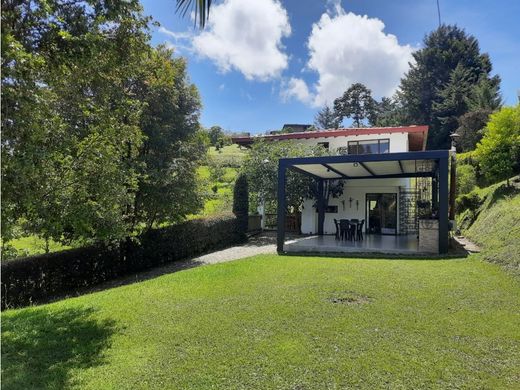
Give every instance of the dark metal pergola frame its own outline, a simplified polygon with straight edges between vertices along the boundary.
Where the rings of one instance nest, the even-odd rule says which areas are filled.
[[[322,188],[325,180],[345,180],[399,178],[430,177],[436,180],[432,180],[432,201],[438,205],[439,230],[439,253],[448,253],[449,233],[449,218],[448,214],[449,206],[449,163],[450,153],[447,149],[437,151],[425,151],[379,154],[351,155],[324,156],[316,157],[284,158],[279,160],[278,177],[277,234],[277,252],[283,252],[285,237],[285,225],[286,203],[286,171],[289,169],[312,177],[318,181],[318,185]],[[365,163],[389,161],[398,162],[401,173],[379,175],[372,171]],[[428,160],[435,161],[430,172],[404,172],[401,161],[416,161],[418,160]],[[370,174],[366,176],[347,176],[329,164],[358,163]],[[325,178],[297,167],[295,165],[320,165],[340,176],[339,178]],[[323,236],[324,206],[323,198],[317,200],[319,219],[318,234]]]

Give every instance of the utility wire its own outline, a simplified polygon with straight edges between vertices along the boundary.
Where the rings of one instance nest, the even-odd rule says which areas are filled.
[[[441,16],[440,9],[439,0],[435,1],[437,2],[437,6],[438,16],[439,28],[441,25]]]

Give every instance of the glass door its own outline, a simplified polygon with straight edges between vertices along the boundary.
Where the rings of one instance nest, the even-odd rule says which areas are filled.
[[[375,234],[397,234],[397,194],[393,193],[373,193],[369,194],[366,194],[366,210],[367,232]]]

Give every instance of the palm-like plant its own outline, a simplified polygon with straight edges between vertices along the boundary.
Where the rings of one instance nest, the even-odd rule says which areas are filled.
[[[206,22],[209,16],[209,11],[213,0],[176,0],[177,4],[176,8],[176,12],[180,13],[184,17],[190,9],[194,10],[195,14],[195,18],[196,20],[198,15],[198,23],[201,28],[204,28]]]

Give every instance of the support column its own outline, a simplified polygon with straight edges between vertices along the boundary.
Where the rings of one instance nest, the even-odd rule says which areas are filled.
[[[286,203],[285,189],[286,179],[286,167],[282,160],[279,160],[278,171],[278,177],[277,200],[277,250],[279,253],[283,252],[284,243],[285,239],[285,225]]]
[[[449,236],[449,222],[448,215],[449,197],[448,182],[449,178],[448,171],[448,158],[441,158],[439,161],[439,232],[439,253],[444,254],[448,252]]]
[[[434,210],[438,212],[438,175],[436,172],[433,177],[432,175],[431,181],[432,179],[432,187],[431,185],[432,193],[432,211],[434,211]]]
[[[325,217],[324,196],[323,192],[324,190],[324,181],[323,179],[319,179],[318,184],[318,198],[317,202],[318,210],[318,235],[323,235],[324,233],[324,221]]]

